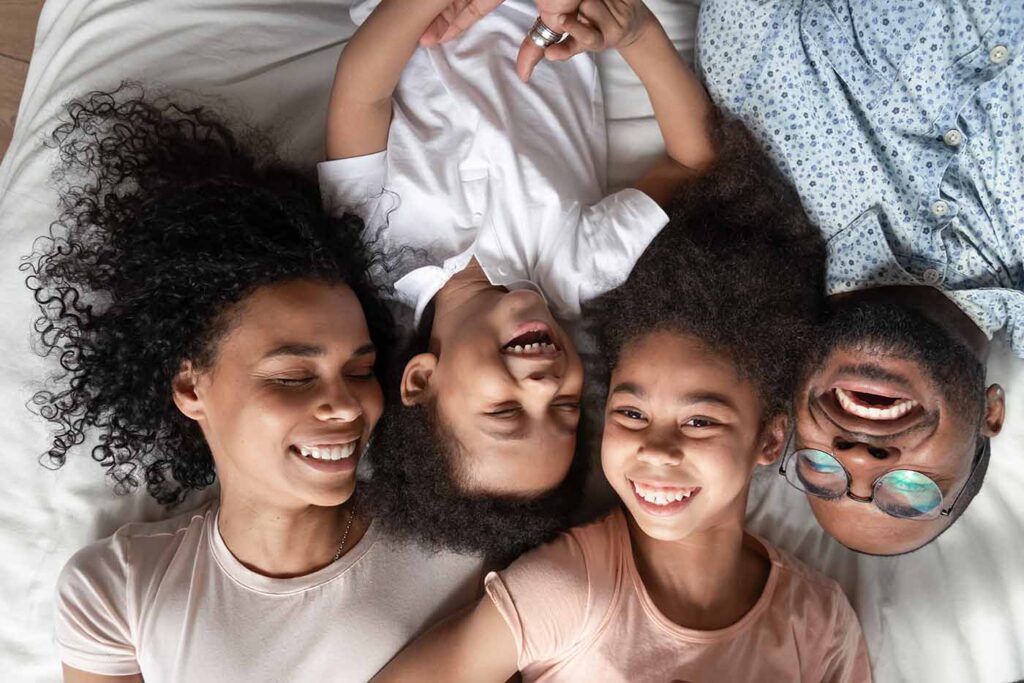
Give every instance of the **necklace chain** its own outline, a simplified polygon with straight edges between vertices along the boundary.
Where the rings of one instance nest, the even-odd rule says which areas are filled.
[[[350,510],[349,518],[342,536],[338,549],[333,558],[332,563],[340,559],[344,551],[347,540],[354,518],[354,509]]]

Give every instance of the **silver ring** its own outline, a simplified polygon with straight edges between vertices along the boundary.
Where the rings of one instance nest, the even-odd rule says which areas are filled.
[[[564,38],[565,34],[555,31],[543,23],[542,19],[538,17],[528,35],[531,41],[540,48],[544,49],[559,42]]]

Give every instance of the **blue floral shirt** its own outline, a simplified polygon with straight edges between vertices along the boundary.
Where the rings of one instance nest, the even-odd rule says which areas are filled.
[[[698,65],[713,98],[723,109],[747,122],[797,189],[811,218],[821,227],[828,241],[828,288],[831,293],[895,284],[924,284],[940,288],[990,336],[1004,328],[1017,355],[1024,356],[1024,0],[704,0],[698,30]]]

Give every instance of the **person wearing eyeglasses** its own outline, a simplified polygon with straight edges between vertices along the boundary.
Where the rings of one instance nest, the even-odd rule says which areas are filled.
[[[795,401],[795,435],[780,472],[805,493],[822,529],[851,550],[886,556],[914,551],[934,540],[957,520],[982,486],[989,457],[989,442],[1002,428],[1006,411],[1003,388],[985,383],[989,339],[1002,332],[1017,355],[1024,357],[1024,37],[1024,5],[1018,0],[954,0],[839,3],[729,0],[706,0],[701,7],[697,45],[699,70],[715,103],[750,127],[797,190],[808,213],[827,239],[829,316],[814,342]]]

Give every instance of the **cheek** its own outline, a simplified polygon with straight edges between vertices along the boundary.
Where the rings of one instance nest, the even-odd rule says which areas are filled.
[[[381,416],[384,406],[383,392],[379,382],[375,380],[366,384],[366,386],[357,393],[357,397],[364,414],[368,429],[372,431]]]
[[[747,456],[743,445],[729,441],[690,447],[688,455],[699,472],[704,485],[715,491],[722,491],[730,498],[748,484],[753,468],[753,459]]]
[[[601,446],[601,463],[606,479],[617,490],[625,486],[624,479],[631,455],[636,449],[634,442],[636,437],[630,431],[612,423],[606,419]]]

